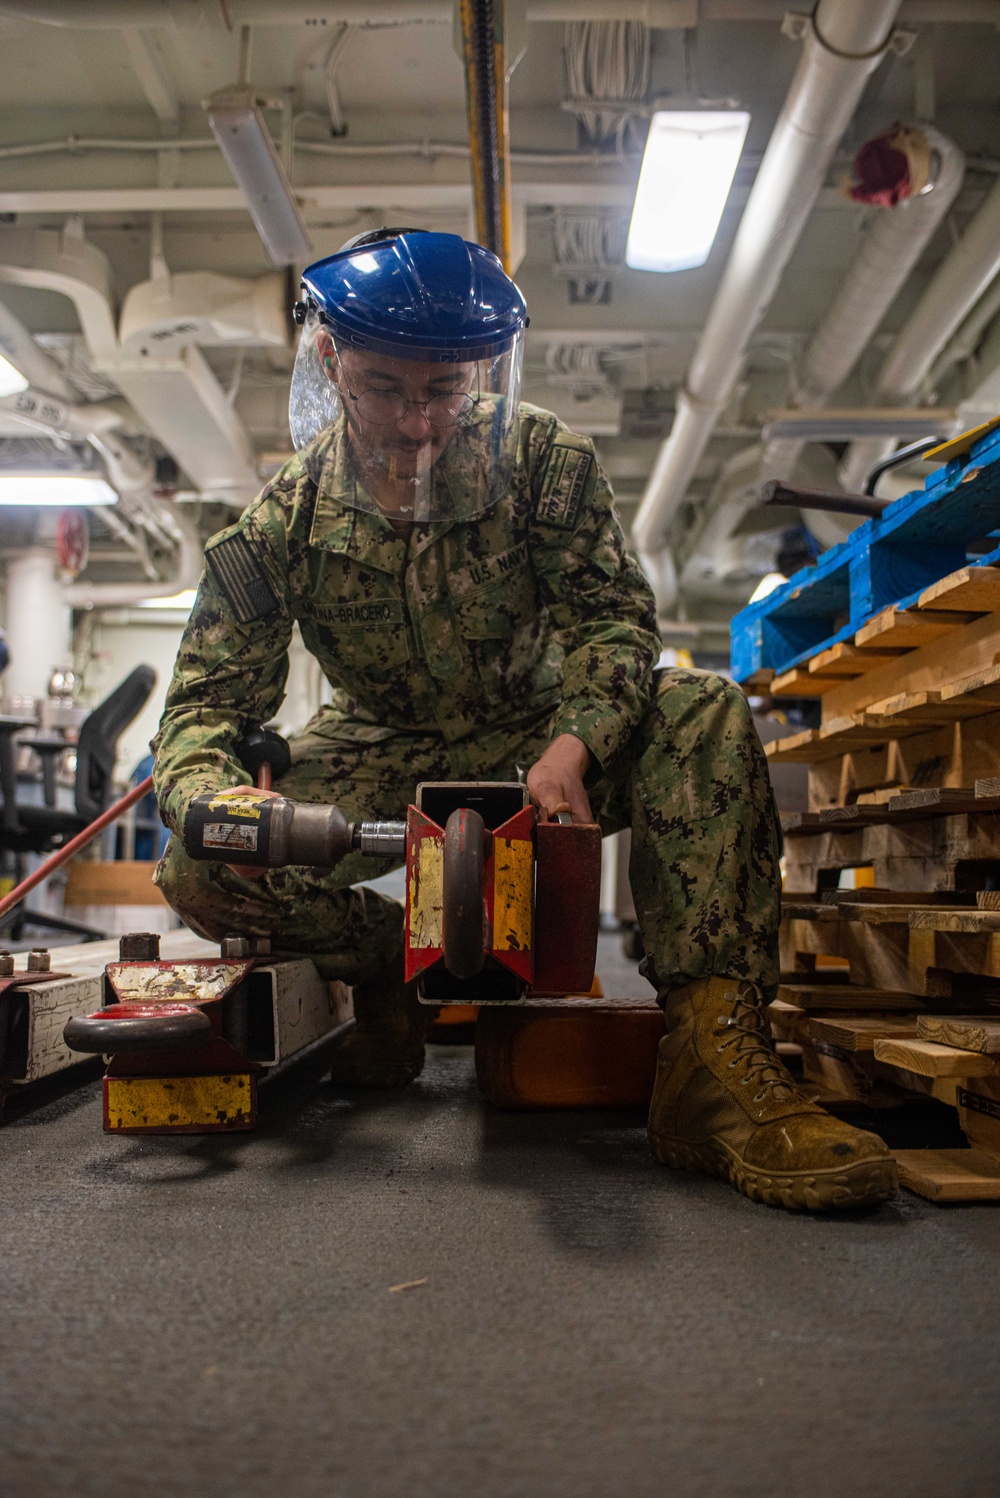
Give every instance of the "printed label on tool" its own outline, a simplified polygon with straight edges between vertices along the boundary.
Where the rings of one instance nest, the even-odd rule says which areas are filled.
[[[225,823],[206,823],[203,832],[203,846],[211,848],[222,848],[253,852],[257,851],[258,841],[258,828],[253,826]]]
[[[231,792],[221,792],[209,802],[209,811],[223,811],[230,815],[240,816],[259,821],[261,814],[260,808],[267,798],[256,796],[243,792],[229,791]]]

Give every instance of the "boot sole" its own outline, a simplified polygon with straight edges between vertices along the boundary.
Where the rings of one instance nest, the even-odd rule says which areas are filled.
[[[703,1173],[726,1180],[736,1189],[753,1201],[775,1207],[804,1211],[854,1210],[875,1206],[892,1198],[899,1187],[897,1167],[892,1159],[861,1161],[850,1167],[818,1171],[766,1174],[749,1166],[724,1143],[717,1140],[701,1145],[649,1133],[652,1151],[658,1161],[673,1168]]]

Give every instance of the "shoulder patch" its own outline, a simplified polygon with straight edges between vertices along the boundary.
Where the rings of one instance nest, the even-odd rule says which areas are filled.
[[[594,466],[594,457],[592,452],[557,439],[553,444],[543,476],[536,514],[539,521],[570,530],[575,527],[580,503]]]
[[[238,621],[246,624],[275,611],[280,602],[267,575],[258,550],[244,532],[238,531],[206,550],[206,560],[211,567],[217,583],[232,607]]]

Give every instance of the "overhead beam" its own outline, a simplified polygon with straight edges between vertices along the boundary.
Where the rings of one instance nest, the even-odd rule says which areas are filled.
[[[180,121],[180,105],[174,83],[155,36],[139,27],[129,26],[123,28],[122,35],[134,69],[149,102],[159,121],[164,134],[178,132]]]
[[[246,211],[246,200],[239,188],[217,187],[72,188],[0,191],[0,213],[31,214],[80,214],[114,212],[151,212]],[[415,210],[468,209],[473,199],[469,183],[415,183],[411,181],[404,183],[366,183],[296,188],[296,196],[305,212],[315,209],[410,208]],[[627,184],[606,184],[557,182],[514,184],[513,199],[528,206],[630,207],[635,189]]]

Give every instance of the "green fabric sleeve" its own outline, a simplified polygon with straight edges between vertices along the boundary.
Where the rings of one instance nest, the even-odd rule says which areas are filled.
[[[157,735],[153,740],[155,789],[164,822],[177,832],[190,801],[199,794],[247,782],[249,775],[236,756],[236,746],[247,731],[273,717],[282,702],[288,671],[287,653],[293,622],[289,592],[284,514],[280,503],[267,488],[236,524],[211,539],[206,549],[206,566],[192,613],[183,636]]]
[[[573,733],[585,743],[600,766],[605,767],[631,735],[652,699],[652,669],[661,651],[652,592],[635,559],[629,554],[608,481],[599,467],[591,441],[555,425],[532,466],[533,512],[532,556],[541,591],[551,611],[565,652],[563,699],[552,734]]]

